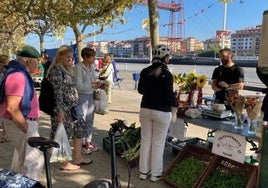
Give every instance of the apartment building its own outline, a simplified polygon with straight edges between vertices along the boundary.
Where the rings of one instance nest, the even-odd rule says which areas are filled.
[[[151,45],[149,36],[145,36],[133,40],[121,41],[104,41],[87,44],[95,48],[98,56],[102,56],[106,53],[113,53],[115,57],[143,58],[150,58],[150,49]],[[258,56],[259,52],[260,43],[261,35],[261,25],[258,25],[254,28],[247,28],[239,30],[227,36],[224,42],[224,46],[230,48],[234,52],[236,56]],[[176,55],[195,54],[202,50],[208,50],[216,46],[221,46],[222,40],[216,36],[203,42],[198,40],[194,37],[189,37],[182,40],[180,39],[171,39],[167,37],[159,37],[159,43],[167,45],[172,50],[172,54]]]
[[[231,34],[231,47],[232,51],[234,51],[237,56],[257,56],[259,55],[259,51],[261,36],[261,25],[257,25],[256,27],[245,28],[240,30],[235,31],[237,32]]]
[[[203,50],[204,46],[203,47],[203,42],[202,42],[198,40],[194,37],[189,37],[185,39],[184,39],[181,44],[181,49],[182,53],[180,54],[195,54],[200,51]]]

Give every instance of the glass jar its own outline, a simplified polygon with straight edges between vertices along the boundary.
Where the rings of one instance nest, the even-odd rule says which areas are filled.
[[[257,123],[257,119],[258,118],[254,119],[247,118],[248,128],[248,133],[251,134],[255,134],[256,133]]]

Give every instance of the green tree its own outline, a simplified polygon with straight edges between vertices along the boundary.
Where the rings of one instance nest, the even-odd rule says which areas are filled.
[[[8,24],[16,23],[21,26],[23,26],[23,37],[30,33],[38,34],[40,43],[40,49],[41,53],[45,50],[44,44],[44,35],[54,35],[61,34],[65,31],[61,25],[57,21],[53,15],[51,10],[53,10],[56,1],[50,0],[45,1],[41,0],[18,0],[14,1],[4,0],[2,8],[4,14],[6,18],[4,19]],[[15,19],[10,20],[11,15]]]
[[[43,42],[45,34],[50,34],[60,36],[62,35],[67,27],[71,28],[73,30],[78,48],[78,58],[81,60],[80,52],[83,47],[84,40],[88,38],[103,32],[105,27],[114,22],[119,22],[123,24],[125,22],[123,15],[126,9],[131,9],[133,5],[138,0],[111,0],[113,1],[101,0],[97,1],[91,0],[87,1],[75,0],[45,0],[47,1],[39,0],[2,0],[0,9],[4,16],[4,20],[9,20],[6,18],[13,16],[15,21],[20,20],[18,25],[23,26],[22,34],[25,36],[29,33],[35,33],[39,36],[41,49],[41,53],[44,48]],[[92,31],[86,31],[87,27],[95,25],[97,29]]]
[[[96,1],[92,0],[88,1],[74,0],[58,0],[55,4],[52,11],[52,15],[56,18],[59,24],[69,27],[73,30],[78,50],[78,58],[81,62],[81,59],[80,53],[84,45],[83,43],[86,38],[92,37],[100,33],[104,30],[106,26],[114,23],[112,22],[118,22],[123,24],[125,21],[123,15],[126,9],[131,9],[133,5],[138,0],[110,0],[112,1],[102,0]],[[97,26],[91,31],[87,31],[89,26]]]
[[[20,46],[24,44],[23,37],[24,39],[25,29],[23,26],[23,17],[21,16],[16,16],[20,14],[15,14],[14,12],[14,8],[8,4],[12,3],[7,0],[2,0],[0,3],[0,46],[2,53],[6,54],[11,55],[11,53],[16,52]]]

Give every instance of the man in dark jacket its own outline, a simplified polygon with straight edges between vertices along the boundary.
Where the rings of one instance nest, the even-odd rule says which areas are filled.
[[[141,103],[140,117],[141,127],[141,146],[139,163],[140,179],[145,179],[151,174],[150,180],[154,182],[159,180],[163,171],[163,157],[166,137],[171,119],[171,107],[178,107],[178,103],[173,90],[173,77],[168,69],[167,64],[169,61],[170,55],[170,51],[166,45],[159,45],[154,47],[152,51],[153,56],[152,65],[142,70],[140,76],[138,87],[138,92],[143,95]]]

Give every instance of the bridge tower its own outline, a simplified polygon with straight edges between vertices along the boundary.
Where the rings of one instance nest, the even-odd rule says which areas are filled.
[[[171,0],[171,2],[170,3],[164,2],[158,2],[157,7],[160,9],[166,10],[170,11],[170,16],[169,23],[168,23],[163,26],[168,26],[168,30],[167,43],[173,54],[177,54],[182,52],[184,50],[182,49],[181,48],[181,43],[184,38],[184,22],[185,24],[183,9],[183,0],[176,0],[179,2],[175,2],[175,0]],[[141,3],[141,4],[146,5],[148,5],[148,0],[143,0]]]

